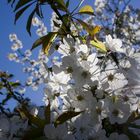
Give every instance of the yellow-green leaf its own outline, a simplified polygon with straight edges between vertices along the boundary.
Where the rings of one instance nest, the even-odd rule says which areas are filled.
[[[57,32],[50,32],[50,34],[49,32],[43,41],[43,42],[42,46],[43,44],[42,48],[44,52],[44,53],[48,55],[52,42],[54,41],[57,35]]]
[[[92,26],[83,21],[79,19],[77,19],[78,21],[82,26],[89,34],[91,36],[93,36],[99,32],[100,32],[101,28],[101,26],[97,25],[96,26]]]
[[[34,42],[32,47],[31,50],[32,50],[41,45],[42,45],[42,48],[45,54],[46,52],[47,56],[52,43],[55,39],[57,35],[57,32],[49,32],[48,34],[38,39]]]
[[[104,43],[96,39],[97,40],[92,40],[91,39],[90,44],[97,48],[102,52],[107,52],[107,50]]]
[[[89,5],[86,5],[82,7],[79,11],[80,14],[88,14],[93,15],[94,13],[94,12],[93,8]]]
[[[91,36],[93,36],[98,33],[100,32],[101,28],[101,26],[97,25],[95,27],[94,26],[90,32],[89,32]]]

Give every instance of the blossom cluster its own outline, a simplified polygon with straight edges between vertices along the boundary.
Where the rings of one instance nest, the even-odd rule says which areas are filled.
[[[46,34],[47,34],[47,29],[43,22],[36,17],[35,16],[32,20],[32,25],[38,28],[36,31],[36,34],[41,37],[42,36]]]
[[[46,106],[45,107],[50,109],[47,117],[51,119],[42,127],[45,137],[49,140],[88,140],[92,139],[101,140],[128,140],[134,136],[138,139],[140,139],[140,132],[139,128],[140,124],[139,120],[140,116],[140,101],[139,97],[140,91],[140,75],[139,77],[140,69],[140,54],[131,46],[136,34],[132,34],[132,40],[127,40],[129,35],[126,28],[120,28],[123,34],[121,41],[116,33],[117,27],[113,30],[113,34],[111,35],[102,34],[106,52],[103,52],[99,49],[97,49],[87,41],[86,43],[78,38],[74,38],[70,35],[64,36],[60,42],[56,51],[56,58],[48,69],[49,58],[45,55],[43,51],[39,52],[38,60],[31,59],[31,53],[28,49],[25,53],[20,52],[22,42],[18,47],[11,47],[14,53],[9,55],[9,59],[23,64],[28,66],[23,71],[31,74],[25,84],[33,87],[33,89],[37,89],[39,85],[43,83],[45,85],[44,92],[44,96],[43,100]],[[45,35],[47,30],[42,22],[37,18],[33,18],[32,25],[39,27],[36,33],[40,36]],[[51,21],[51,31],[57,32],[62,23],[54,12]],[[100,15],[107,6],[106,0],[96,0],[95,3],[97,15]],[[41,109],[36,107],[29,111],[32,116],[44,119],[44,114],[45,108]],[[10,35],[10,40],[18,44],[19,41],[14,33],[13,35]],[[136,24],[129,24],[129,27],[134,30],[138,28]],[[120,13],[114,13],[117,15],[112,19],[112,23],[115,23]],[[130,11],[129,6],[125,9],[126,16]],[[70,30],[76,30],[75,25],[71,25]],[[105,21],[108,17],[103,15],[101,20]],[[8,132],[9,128],[0,128]],[[86,20],[92,22],[92,17]],[[130,16],[132,21],[134,20],[132,16]],[[59,56],[61,61],[57,61]],[[125,20],[129,17],[125,16]],[[78,30],[75,34],[79,34]],[[80,25],[79,29],[82,29]]]
[[[108,51],[106,54],[101,53],[92,49],[92,46],[86,44],[82,44],[78,38],[75,42],[72,37],[68,36],[63,39],[63,43],[58,47],[58,52],[62,54],[62,62],[56,62],[52,67],[52,72],[48,74],[46,82],[47,82],[47,86],[45,89],[45,95],[44,100],[47,106],[50,101],[52,111],[56,112],[57,117],[65,112],[73,110],[77,112],[82,112],[81,114],[75,117],[61,125],[55,128],[53,125],[55,119],[51,121],[51,124],[47,125],[44,130],[47,138],[50,139],[64,139],[64,140],[69,138],[74,140],[76,139],[80,140],[82,139],[86,140],[91,139],[118,139],[122,140],[125,139],[129,139],[127,135],[123,134],[120,135],[118,129],[121,125],[126,123],[129,119],[133,112],[139,112],[139,105],[140,101],[138,95],[140,90],[135,86],[139,86],[140,79],[139,78],[139,67],[138,67],[140,58],[137,53],[134,53],[133,49],[129,48],[123,48],[121,40],[116,38],[112,39],[111,35],[107,35],[106,38],[105,44]],[[108,128],[114,125],[117,127],[112,132],[108,132]],[[106,123],[109,123],[110,126],[107,126]],[[63,131],[61,134],[60,130]],[[118,60],[113,60],[116,58]]]
[[[96,8],[95,10],[96,12],[96,17],[97,17],[96,21],[94,20],[93,22],[100,22],[100,23],[104,28],[103,34],[102,37],[104,37],[106,33],[108,33],[117,38],[121,38],[122,42],[123,42],[123,46],[128,47],[126,46],[139,45],[140,37],[139,39],[140,34],[140,30],[139,29],[140,25],[139,20],[139,16],[140,12],[139,9],[133,7],[131,1],[127,0],[116,0],[118,1],[112,0],[108,0],[110,1],[104,0],[95,0],[95,2],[94,4]]]
[[[33,90],[37,90],[39,85],[43,83],[45,78],[46,78],[48,72],[45,67],[46,67],[46,63],[48,62],[48,58],[40,49],[38,56],[38,58],[37,59],[33,59],[31,50],[25,50],[23,53],[22,47],[23,47],[22,43],[18,38],[16,34],[10,34],[9,37],[10,41],[13,43],[11,47],[13,53],[9,53],[8,57],[10,61],[12,61],[20,63],[23,65],[23,72],[27,73],[29,76],[26,81],[25,83],[25,87],[27,86],[31,86]],[[36,34],[41,37],[47,33],[47,29],[43,22],[36,17],[32,19],[32,25],[37,27]]]

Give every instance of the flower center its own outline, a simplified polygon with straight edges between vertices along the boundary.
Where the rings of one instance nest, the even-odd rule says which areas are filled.
[[[110,74],[108,76],[108,81],[113,81],[114,77],[114,75]]]
[[[84,100],[83,96],[79,95],[77,97],[78,102],[79,101],[80,101]]]
[[[114,116],[118,116],[119,114],[119,110],[115,109],[114,109],[112,113]]]

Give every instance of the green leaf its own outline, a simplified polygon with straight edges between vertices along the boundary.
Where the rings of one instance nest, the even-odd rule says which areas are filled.
[[[66,7],[64,0],[55,0],[56,3],[64,7]]]
[[[21,85],[19,82],[9,82],[10,85],[15,88]]]
[[[13,0],[8,0],[8,4],[9,3]]]
[[[46,123],[46,121],[36,116],[34,116],[28,112],[29,111],[25,108],[27,107],[23,107],[19,109],[19,113],[22,114],[24,114],[29,120],[29,122],[35,125],[40,128],[44,128],[44,127]]]
[[[51,118],[51,112],[50,108],[50,104],[49,102],[48,106],[45,107],[44,113],[47,125],[48,123],[49,125]]]
[[[86,5],[80,9],[79,12],[81,14],[85,14],[94,15],[94,11],[92,7],[90,5]]]
[[[35,138],[34,140],[47,140],[45,136],[40,136],[42,137]]]
[[[43,130],[45,129],[41,128],[43,129],[39,128],[32,127],[32,128],[27,131],[23,137],[22,140],[39,140],[40,137],[43,136]]]
[[[56,127],[58,127],[56,126],[65,122],[70,119],[71,119],[76,116],[83,112],[84,111],[76,112],[72,111],[68,111],[66,112],[65,112],[62,114],[55,120],[54,125]]]
[[[48,52],[52,43],[57,35],[57,32],[49,32],[48,34],[36,40],[33,45],[31,49],[32,50],[39,46],[40,45],[44,46],[42,48],[44,52],[44,53],[48,54]]]
[[[70,0],[67,0],[66,5],[67,9],[69,6]]]
[[[82,25],[83,29],[85,29],[90,35],[90,33],[92,29],[90,25],[89,25],[85,22],[80,19],[77,19],[78,22]]]
[[[32,1],[33,0],[19,0],[17,4],[16,5],[15,9],[13,10],[15,11],[28,3]]]
[[[41,9],[39,4],[37,4],[36,7],[36,14],[41,18],[43,18],[42,9]]]
[[[30,36],[31,36],[31,29],[32,19],[35,13],[35,8],[29,16],[28,19],[26,26],[26,29]]]
[[[55,21],[53,21],[55,27],[56,27],[60,28],[60,24],[59,24]]]
[[[12,8],[16,0],[8,0],[8,3],[11,3],[11,6]]]
[[[48,33],[48,34],[43,41],[43,42],[42,46],[43,44],[42,48],[44,52],[44,53],[48,55],[52,42],[54,41],[57,35],[57,32],[52,32]]]
[[[11,93],[8,93],[8,94],[5,99],[2,100],[1,104],[4,105],[5,105],[7,101],[8,101],[12,98]]]
[[[4,87],[2,82],[0,82],[0,90]]]
[[[96,40],[92,40],[91,39],[90,44],[97,48],[102,52],[106,53],[107,51],[107,50],[104,43],[100,41],[99,42],[96,38]]]
[[[129,126],[137,129],[140,129],[140,125],[135,124],[133,123],[134,124],[129,124]]]
[[[34,42],[32,46],[31,51],[43,43],[43,38],[46,36],[42,37],[38,39]]]
[[[126,129],[124,133],[126,135],[129,137],[129,140],[139,140],[139,139],[138,135],[133,133],[131,130],[127,129]]]
[[[83,30],[84,29],[88,32],[90,36],[94,37],[94,35],[100,32],[101,28],[101,26],[97,25],[96,26],[92,26],[83,21],[79,19],[76,20],[83,26]]]
[[[56,8],[63,11],[67,11],[67,8],[65,3],[64,0],[55,0],[56,5],[55,6]]]
[[[32,5],[32,4],[33,3],[29,4],[17,12],[15,16],[15,24],[16,22],[19,18],[24,12],[24,11]]]

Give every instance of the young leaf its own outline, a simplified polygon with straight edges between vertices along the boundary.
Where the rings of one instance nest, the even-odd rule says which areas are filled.
[[[42,48],[44,52],[44,53],[48,54],[48,52],[52,43],[57,35],[57,32],[49,32],[48,34],[36,40],[32,46],[31,50],[32,50],[39,46],[40,45],[44,46]]]
[[[97,48],[102,52],[106,53],[107,51],[107,50],[104,43],[96,39],[97,40],[92,40],[91,39],[90,44]]]
[[[89,34],[89,35],[93,37],[94,35],[95,37],[95,33],[96,35],[99,31],[100,33],[101,27],[98,25],[97,25],[94,27],[90,25],[89,25],[85,22],[79,19],[77,19],[78,21]]]
[[[85,14],[94,15],[94,11],[92,7],[90,5],[86,5],[79,10],[79,14]]]
[[[72,111],[68,111],[66,112],[65,112],[62,114],[55,120],[54,125],[56,127],[58,127],[56,126],[65,122],[70,119],[71,119],[76,116],[83,112],[84,111],[76,112]]]
[[[42,48],[44,52],[44,53],[48,55],[48,53],[50,49],[52,43],[55,39],[57,35],[57,32],[51,32],[47,34],[47,36],[43,39],[43,43],[42,46],[43,44]]]

